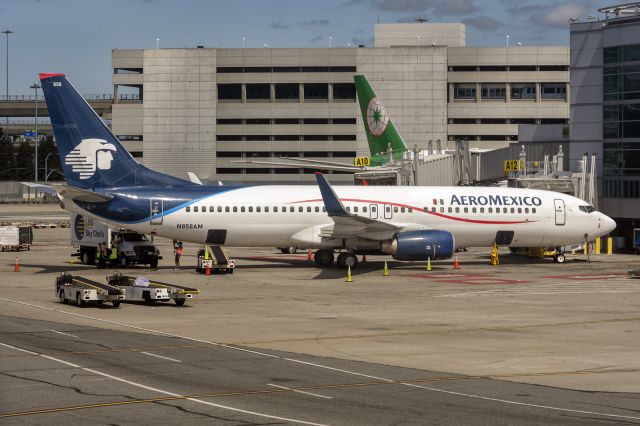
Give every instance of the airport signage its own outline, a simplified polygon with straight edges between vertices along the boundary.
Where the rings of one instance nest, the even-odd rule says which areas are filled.
[[[523,171],[525,165],[524,160],[505,160],[504,163],[504,171],[506,175],[510,172],[519,171]]]
[[[371,165],[371,161],[369,157],[355,157],[353,161],[354,166],[362,167]]]

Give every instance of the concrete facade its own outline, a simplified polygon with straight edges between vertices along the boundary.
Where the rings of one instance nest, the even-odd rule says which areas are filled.
[[[598,159],[598,167],[600,199],[600,210],[618,220],[619,228],[628,230],[633,228],[640,219],[640,131],[636,126],[638,117],[632,114],[640,105],[633,82],[640,76],[633,67],[638,68],[640,57],[633,57],[633,51],[640,51],[640,22],[636,17],[623,14],[614,14],[603,21],[571,23],[571,142],[570,157],[572,170],[577,170],[577,162],[584,152],[596,154]],[[621,6],[638,9],[640,2]],[[610,58],[613,53],[617,58]]]
[[[139,90],[140,100],[136,103],[119,101],[113,105],[113,129],[129,149],[149,167],[181,177],[193,170],[203,181],[252,182],[309,182],[314,179],[310,171],[277,169],[268,166],[236,163],[245,160],[272,160],[282,155],[348,163],[356,156],[369,156],[369,150],[358,105],[353,94],[353,74],[365,74],[409,147],[427,148],[430,141],[453,147],[455,139],[468,138],[472,147],[503,147],[517,140],[517,125],[527,123],[566,123],[568,119],[568,49],[563,47],[464,47],[464,24],[376,24],[376,47],[371,48],[231,49],[198,48],[194,49],[112,50],[114,98],[126,87]],[[331,174],[332,181],[351,183],[354,179],[349,174]],[[547,84],[561,96],[544,99]],[[523,99],[512,99],[512,91],[529,94]]]

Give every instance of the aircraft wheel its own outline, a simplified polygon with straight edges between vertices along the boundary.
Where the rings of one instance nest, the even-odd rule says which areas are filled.
[[[343,268],[347,268],[349,267],[354,268],[357,266],[358,262],[357,256],[354,253],[350,252],[342,252],[338,257],[337,261],[339,266]]]
[[[557,263],[565,263],[566,259],[565,255],[561,253],[554,255],[554,261]]]
[[[314,256],[314,259],[315,263],[321,266],[327,266],[331,265],[334,261],[334,256],[332,250],[328,250],[322,249],[321,250],[317,250]]]

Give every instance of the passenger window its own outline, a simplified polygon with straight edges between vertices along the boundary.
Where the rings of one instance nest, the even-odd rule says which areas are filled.
[[[213,212],[212,213],[215,211],[215,207],[214,206],[210,206],[209,208],[209,212]]]
[[[477,208],[476,207],[472,207],[472,213],[476,213],[477,212]]]
[[[198,212],[198,206],[194,206],[193,209],[194,212]]]
[[[445,212],[445,208],[444,207],[440,207],[440,213],[444,213]]]
[[[312,210],[311,206],[307,206],[307,211],[309,214]]]
[[[536,212],[536,208],[532,208],[532,213],[535,214]]]
[[[261,212],[261,208],[260,206],[256,206],[256,212],[259,213]]]
[[[301,205],[298,209],[299,212],[302,213],[304,209]]]
[[[460,208],[458,207],[456,207],[455,210],[456,213],[459,213],[460,212]]]
[[[320,207],[318,206],[315,207],[315,212],[318,213],[320,212]]]
[[[237,206],[233,206],[233,212],[237,212],[238,210]]]
[[[270,207],[266,206],[265,205],[264,210],[267,214],[269,212],[269,208]]]
[[[468,207],[464,207],[464,213],[468,213],[469,210]]]
[[[358,207],[356,206],[354,206],[354,213],[358,213]]]
[[[190,212],[191,209],[190,206],[187,206],[185,210],[187,211],[185,212]]]
[[[529,208],[525,208],[525,214],[528,214],[529,212]]]
[[[522,208],[519,208],[517,209],[519,214],[523,213],[522,212]]]
[[[368,209],[367,207],[363,207],[362,209],[363,213],[367,213]]]
[[[253,211],[253,206],[249,206],[249,212],[252,213]]]
[[[225,212],[230,212],[230,207],[229,206],[225,206]]]
[[[484,207],[480,207],[480,213],[484,213],[485,210]]]
[[[218,212],[222,212],[222,206],[218,206],[217,209]]]
[[[245,206],[241,206],[240,211],[244,213],[245,211]]]
[[[429,212],[429,208],[428,207],[424,207],[423,210],[423,212],[427,213]]]
[[[277,213],[278,211],[278,207],[276,206],[273,207],[273,212]]]
[[[290,211],[291,213],[295,212],[295,208],[294,206],[290,206]]]
[[[346,211],[349,212],[350,212],[350,206],[346,206]]]
[[[399,210],[398,207],[394,207],[393,209],[395,213],[398,213]]]
[[[202,206],[201,209],[202,212],[205,213],[206,213],[206,206]]]
[[[493,208],[491,207],[488,208],[488,213],[492,213],[493,212]]]
[[[515,208],[511,207],[511,213],[515,213]]]
[[[408,213],[412,213],[413,209],[412,208],[408,208]]]
[[[401,209],[401,213],[405,213],[405,207],[401,207],[400,211]]]
[[[452,207],[448,207],[448,213],[452,213],[453,209]]]
[[[322,208],[322,212],[326,212],[326,207],[323,206]]]
[[[431,211],[434,212],[436,212],[436,207],[432,207]]]
[[[508,208],[504,207],[506,208],[503,208],[503,213],[508,213]]]

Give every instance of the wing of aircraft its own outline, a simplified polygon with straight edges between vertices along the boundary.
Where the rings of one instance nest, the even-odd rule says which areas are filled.
[[[390,238],[405,227],[397,224],[393,224],[369,218],[355,215],[347,211],[324,176],[320,173],[316,173],[316,177],[327,213],[334,223],[333,227],[323,228],[321,234],[322,238],[345,238],[358,237],[373,240],[381,240]]]

